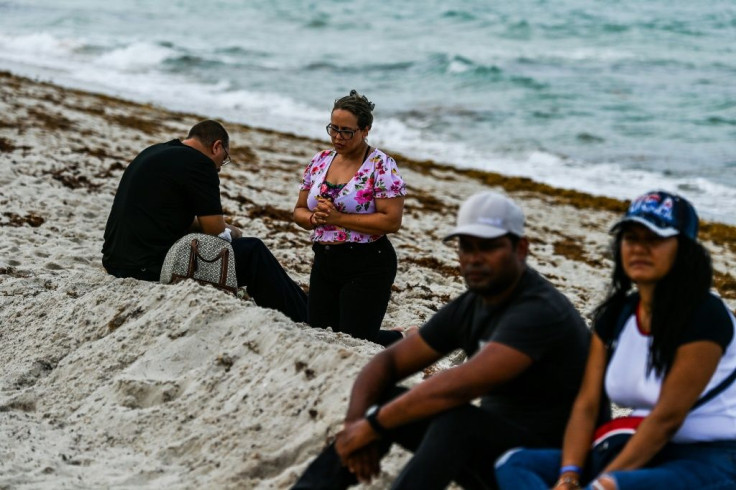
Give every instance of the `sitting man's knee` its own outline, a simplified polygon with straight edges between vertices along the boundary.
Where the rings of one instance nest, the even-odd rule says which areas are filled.
[[[519,452],[524,449],[521,447],[517,447],[508,450],[504,453],[496,460],[495,465],[496,470],[503,465],[509,464],[513,465],[513,456]]]
[[[260,238],[254,237],[242,237],[232,241],[232,245],[233,249],[237,252],[241,251],[250,252],[257,250],[266,250],[267,248]]]

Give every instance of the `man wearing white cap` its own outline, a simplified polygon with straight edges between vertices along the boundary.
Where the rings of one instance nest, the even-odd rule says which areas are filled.
[[[343,430],[309,467],[293,488],[345,488],[359,481],[368,481],[379,472],[379,460],[394,441],[415,453],[391,488],[442,489],[453,480],[464,488],[495,488],[493,461],[511,447],[558,446],[581,380],[590,337],[586,325],[574,307],[554,286],[525,263],[530,244],[524,234],[524,214],[511,199],[495,192],[481,192],[470,197],[460,208],[456,227],[445,237],[445,241],[457,238],[460,269],[469,289],[434,315],[419,331],[379,353],[363,369],[354,384]],[[408,389],[394,385],[430,365],[460,347],[469,357],[465,363],[440,373]],[[480,398],[479,406],[470,403]]]

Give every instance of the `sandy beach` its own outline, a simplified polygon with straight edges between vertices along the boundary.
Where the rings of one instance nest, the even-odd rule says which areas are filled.
[[[280,313],[191,282],[164,285],[108,276],[100,264],[103,230],[120,176],[129,161],[145,146],[185,135],[191,125],[208,115],[182,114],[0,73],[0,320],[0,489],[170,488],[287,489],[329,437],[339,429],[354,377],[380,346],[293,322]],[[402,231],[390,237],[399,256],[399,270],[383,328],[418,325],[464,289],[453,248],[440,240],[452,225],[458,205],[473,192],[489,188],[505,191],[519,202],[526,213],[532,252],[529,263],[553,281],[587,315],[603,296],[610,268],[607,231],[626,203],[550,187],[532,181],[411,160],[382,147],[396,158],[408,188]],[[290,221],[303,169],[315,152],[328,147],[328,142],[223,122],[230,132],[233,163],[220,172],[223,207],[231,222],[264,241],[297,283],[307,287],[312,255],[308,234]],[[706,222],[700,235],[713,256],[717,288],[732,309],[736,308],[736,227]],[[385,488],[408,455],[397,448],[385,459],[381,478],[366,488]],[[445,369],[462,358],[456,356],[436,368]]]

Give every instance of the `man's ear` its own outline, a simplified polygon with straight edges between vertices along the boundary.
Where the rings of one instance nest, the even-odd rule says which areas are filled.
[[[523,236],[519,240],[517,244],[516,251],[518,257],[523,260],[527,257],[529,250],[529,242],[527,237]]]

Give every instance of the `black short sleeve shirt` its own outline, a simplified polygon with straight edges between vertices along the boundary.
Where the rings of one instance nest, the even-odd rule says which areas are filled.
[[[143,268],[160,269],[167,251],[173,243],[187,233],[196,216],[219,215],[223,214],[219,191],[219,177],[214,162],[199,151],[183,144],[178,139],[149,147],[139,154],[125,170],[121,179],[106,226],[103,249],[103,264],[107,267],[139,269]]]
[[[470,291],[465,293],[442,309],[420,329],[421,337],[435,350],[444,354],[461,347],[469,357],[490,342],[498,342],[523,352],[534,360],[532,366],[519,377],[482,397],[481,407],[495,412],[543,436],[552,444],[559,444],[583,374],[590,337],[589,331],[580,315],[567,298],[533,269],[527,268],[511,298],[503,305],[486,305],[481,297]]]

